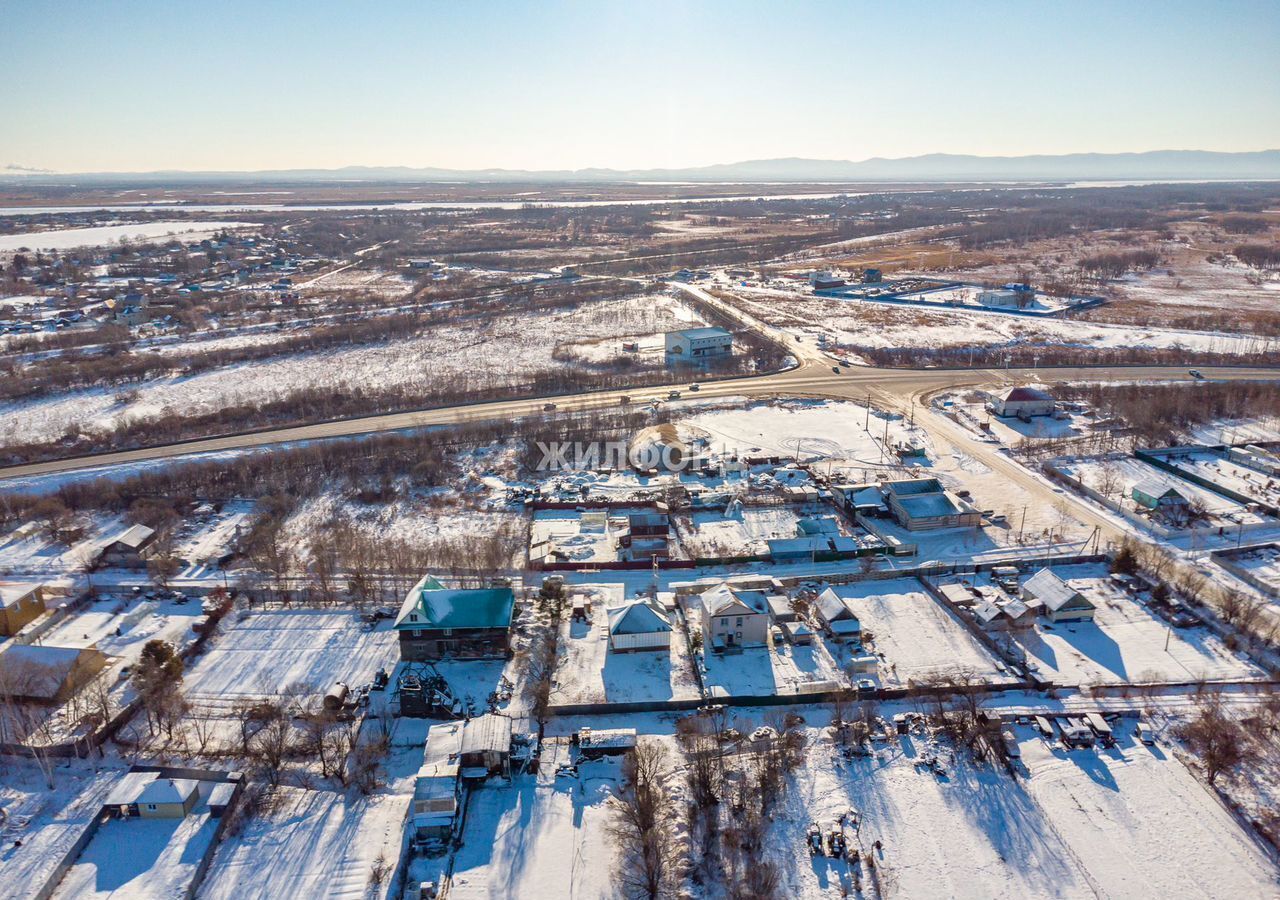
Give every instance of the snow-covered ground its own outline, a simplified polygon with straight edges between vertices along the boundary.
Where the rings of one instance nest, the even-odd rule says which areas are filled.
[[[201,860],[212,842],[218,824],[202,797],[190,814],[181,819],[159,818],[108,819],[98,830],[62,880],[52,897],[66,900],[85,898],[153,898],[160,900],[185,896]]]
[[[1200,679],[1260,678],[1264,673],[1243,655],[1232,652],[1206,627],[1176,629],[1110,583],[1102,566],[1091,565],[1056,568],[1055,573],[1079,590],[1097,607],[1094,622],[1051,624],[1041,618],[1032,629],[1010,635],[1039,669],[1040,676],[1059,683],[1080,684],[1156,681],[1192,681]]]
[[[1064,458],[1053,463],[1059,470],[1105,496],[1109,500],[1132,512],[1145,515],[1149,512],[1135,503],[1131,496],[1134,484],[1149,482],[1164,488],[1172,488],[1192,503],[1202,506],[1208,518],[1207,524],[1215,527],[1266,522],[1267,516],[1252,511],[1244,504],[1228,498],[1162,470],[1136,458],[1119,457],[1106,459],[1088,458]]]
[[[1001,666],[967,629],[925,591],[917,580],[900,579],[832,586],[837,595],[847,600],[861,623],[867,649],[880,657],[879,678],[883,685],[894,687],[965,669],[987,681],[997,681],[1004,677]]]
[[[982,347],[1037,343],[1106,348],[1177,348],[1233,354],[1257,353],[1276,348],[1276,341],[1245,334],[1101,323],[1080,320],[1044,319],[988,311],[942,310],[822,297],[769,290],[735,289],[740,305],[753,316],[780,327],[808,329],[814,334],[825,334],[839,344],[872,348],[973,346]]]
[[[148,241],[172,235],[184,241],[201,241],[221,231],[260,227],[256,224],[234,221],[221,222],[211,221],[186,221],[176,220],[100,226],[0,235],[0,252],[18,251],[24,248],[35,250],[59,250],[90,246],[103,246],[117,243],[125,239],[135,242]]]
[[[579,900],[602,900],[617,897],[613,843],[606,828],[611,818],[607,802],[622,782],[620,762],[615,758],[581,763],[578,779],[556,779],[554,766],[568,759],[568,743],[543,744],[542,775],[517,777],[509,786],[493,780],[470,796],[461,848],[456,851],[450,897],[454,900],[505,900],[509,898],[575,898]]]
[[[32,762],[8,759],[0,776],[0,808],[4,814],[0,826],[0,899],[5,900],[25,900],[32,895],[33,886],[43,884],[100,810],[107,794],[116,784],[121,772],[110,768],[98,772],[54,768],[54,788],[50,790],[38,768]]]
[[[250,819],[240,833],[223,840],[198,894],[204,900],[273,900],[277,898],[306,896],[363,900],[370,895],[370,877],[376,863],[381,859],[388,873],[395,865],[403,838],[405,819],[412,795],[412,779],[364,798],[357,794],[279,786],[264,811]]]
[[[1280,476],[1271,476],[1238,464],[1214,452],[1202,452],[1161,455],[1163,459],[1180,469],[1200,477],[1214,484],[1272,506],[1280,506]]]
[[[1267,584],[1271,585],[1275,591],[1280,592],[1280,548],[1275,545],[1256,549],[1248,553],[1234,554],[1230,557],[1230,562],[1239,567],[1246,570],[1252,575]]]
[[[608,609],[624,605],[624,584],[576,585],[572,594],[588,596],[592,605],[591,620],[586,623],[564,620],[560,629],[560,647],[562,651],[554,676],[557,686],[552,695],[552,703],[592,703],[697,698],[699,694],[688,652],[686,637],[675,623],[669,649],[618,653],[609,648]]]
[[[1070,860],[1083,871],[1094,894],[1118,897],[1271,897],[1280,892],[1274,861],[1244,832],[1219,801],[1183,764],[1160,748],[1143,746],[1122,731],[1115,750],[1066,750],[1029,735],[1030,729],[1020,729],[1021,762],[1029,770],[1025,792],[1044,813],[1053,832],[1070,847]]]
[[[671,297],[640,296],[585,304],[575,310],[506,315],[442,326],[402,339],[312,353],[287,355],[200,372],[189,376],[174,375],[131,386],[125,391],[95,388],[0,405],[0,444],[57,439],[73,424],[88,431],[111,428],[125,420],[143,421],[169,414],[196,415],[235,405],[257,405],[301,389],[320,388],[358,392],[395,388],[422,389],[518,382],[534,373],[578,367],[571,350],[578,344],[634,334],[650,334],[687,325],[688,307]]]
[[[375,630],[366,630],[355,612],[308,609],[274,610],[234,614],[223,621],[217,636],[184,675],[184,693],[203,704],[276,694],[291,685],[302,683],[321,695],[339,680],[354,687],[369,681],[380,667],[389,670],[399,658],[395,632],[384,621]]]

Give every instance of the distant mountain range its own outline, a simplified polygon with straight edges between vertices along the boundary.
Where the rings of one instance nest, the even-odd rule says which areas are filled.
[[[106,182],[127,183],[164,182],[208,183],[215,182],[534,182],[559,183],[678,182],[797,182],[985,182],[1193,180],[1255,180],[1280,179],[1280,149],[1248,152],[1177,151],[1167,150],[1138,153],[1092,153],[998,157],[946,154],[933,154],[897,159],[873,158],[860,161],[790,158],[759,160],[687,168],[618,170],[601,168],[570,170],[461,169],[351,166],[335,169],[305,169],[240,172],[165,171],[142,173],[97,173],[59,174],[18,166],[0,167],[0,181],[20,181],[26,183]]]

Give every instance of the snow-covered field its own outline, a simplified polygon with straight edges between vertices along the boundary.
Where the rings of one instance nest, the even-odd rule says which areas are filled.
[[[1256,549],[1251,552],[1230,556],[1230,562],[1239,567],[1246,570],[1256,578],[1272,586],[1275,591],[1280,592],[1280,547],[1273,546]]]
[[[1267,475],[1234,462],[1216,453],[1206,452],[1169,454],[1163,458],[1182,470],[1198,476],[1212,483],[1269,505],[1280,505],[1280,477]]]
[[[90,246],[105,246],[126,239],[134,242],[174,236],[184,241],[201,241],[221,231],[260,227],[256,224],[234,221],[223,222],[209,221],[182,221],[178,220],[64,229],[36,232],[0,235],[0,253],[20,250],[24,248],[35,250],[59,250]]]
[[[381,666],[389,671],[399,656],[395,633],[385,622],[368,632],[354,612],[303,609],[250,612],[225,619],[217,637],[184,675],[185,695],[206,704],[215,701],[276,694],[292,684],[305,683],[321,694],[339,680],[355,687],[370,680]]]
[[[1028,736],[1026,728],[1020,742],[1022,764],[1030,771],[1025,790],[1033,802],[1043,810],[1053,832],[1070,847],[1070,859],[1084,874],[1094,894],[1116,897],[1272,897],[1280,893],[1274,862],[1241,828],[1216,797],[1177,760],[1158,747],[1147,747],[1121,734],[1118,748],[1105,751],[1079,750],[1067,751]]]
[[[793,538],[797,536],[797,523],[800,517],[795,508],[789,506],[736,507],[731,516],[720,510],[701,510],[693,512],[690,517],[695,531],[691,534],[682,536],[683,545],[692,557],[723,557],[762,554],[768,551],[767,541],[771,539]]]
[[[977,766],[919,733],[878,744],[875,757],[844,760],[826,738],[812,738],[808,765],[798,770],[781,812],[775,815],[769,854],[783,869],[782,895],[801,899],[855,895],[847,862],[808,855],[803,834],[811,820],[826,828],[851,807],[861,814],[860,830],[846,829],[852,845],[874,858],[882,897],[962,898],[1087,897],[1272,897],[1277,891],[1276,870],[1267,855],[1248,837],[1214,797],[1178,760],[1122,735],[1118,749],[1065,751],[1018,727],[1025,776],[1016,780],[992,765]],[[952,759],[941,779],[914,762],[927,753]],[[863,864],[863,896],[876,896]]]
[[[837,595],[847,600],[861,622],[868,649],[881,657],[879,676],[882,684],[894,687],[959,670],[967,670],[987,680],[999,680],[1002,676],[998,663],[979,642],[913,579],[887,580],[832,586]]]
[[[526,315],[514,314],[435,328],[408,338],[315,353],[287,355],[129,386],[127,391],[93,389],[0,405],[0,444],[57,439],[73,424],[88,431],[110,428],[126,420],[143,421],[169,414],[196,415],[235,405],[258,405],[297,390],[319,388],[357,392],[395,388],[420,389],[519,381],[536,372],[577,367],[572,351],[575,345],[634,334],[648,334],[687,326],[690,312],[687,306],[670,297],[639,296],[585,304],[575,310]]]
[[[1180,348],[1232,354],[1258,353],[1277,347],[1276,341],[1243,334],[1090,322],[1081,320],[1045,319],[994,312],[949,309],[945,311],[773,291],[736,289],[740,305],[750,314],[778,327],[813,329],[841,344],[872,348],[974,346],[987,347],[1026,343],[1038,343],[1107,348]]]
[[[868,421],[866,406],[860,404],[814,400],[773,403],[754,402],[736,409],[727,409],[695,414],[683,419],[681,425],[694,436],[705,436],[714,451],[751,456],[777,456],[809,461],[829,458],[855,464],[877,465],[888,461],[881,444],[885,431],[886,418],[873,410]],[[895,421],[888,426],[890,443],[898,442],[909,435],[904,423]]]
[[[1263,672],[1241,655],[1234,654],[1206,627],[1176,629],[1113,586],[1100,566],[1080,566],[1055,569],[1055,573],[1083,592],[1097,607],[1094,622],[1051,624],[1042,619],[1031,629],[1012,636],[1026,652],[1029,660],[1038,666],[1041,676],[1060,683],[1077,684],[1241,678],[1261,677]]]
[[[280,786],[265,811],[249,819],[242,832],[223,840],[198,894],[204,900],[276,900],[283,897],[319,897],[361,900],[369,896],[371,870],[380,858],[389,870],[396,865],[413,790],[411,778],[407,784],[363,798],[354,792],[348,794]]]

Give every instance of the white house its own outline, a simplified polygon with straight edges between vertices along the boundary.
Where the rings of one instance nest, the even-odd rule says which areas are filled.
[[[702,594],[701,602],[702,612],[701,621],[704,647],[715,650],[745,646],[762,646],[766,644],[769,622],[767,593],[757,590],[735,589],[723,582]]]
[[[1074,621],[1087,621],[1093,619],[1096,611],[1095,605],[1046,567],[1042,569],[1022,584],[1023,600],[1027,602],[1038,601],[1042,604],[1044,614],[1051,622]]]
[[[610,649],[617,652],[656,650],[669,650],[672,632],[671,621],[665,610],[652,601],[637,600],[608,611],[608,622]]]

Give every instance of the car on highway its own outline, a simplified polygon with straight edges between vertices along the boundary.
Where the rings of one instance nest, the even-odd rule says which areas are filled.
[[[1204,378],[1203,374],[1197,369],[1188,369],[1188,374],[1194,379],[1200,380]]]
[[[619,398],[619,404],[624,405],[630,404],[631,399],[628,395],[624,395]]]
[[[839,365],[843,367],[851,367],[852,363],[847,359],[839,359]]]
[[[668,397],[669,400],[675,400],[680,399],[681,395],[680,391],[674,390],[669,392]]]
[[[688,388],[690,391],[695,392],[700,391],[700,385],[696,383],[692,383]]]
[[[557,409],[556,404],[548,402],[543,405],[542,409],[545,411],[553,411]]]
[[[841,368],[838,364],[832,367],[832,372],[835,374],[841,374]]]

